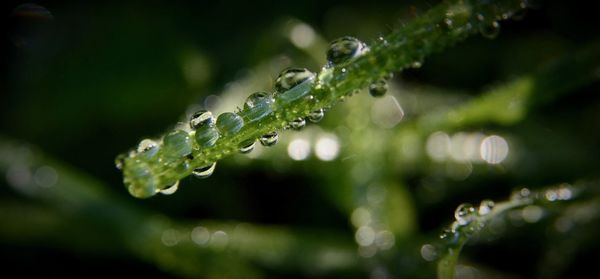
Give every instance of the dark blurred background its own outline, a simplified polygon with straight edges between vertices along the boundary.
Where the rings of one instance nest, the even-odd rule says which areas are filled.
[[[369,42],[427,11],[436,1],[177,1],[42,1],[36,2],[4,1],[3,6],[3,79],[0,97],[0,133],[6,151],[26,143],[38,163],[59,165],[49,172],[59,188],[63,177],[73,177],[73,190],[81,180],[101,190],[103,199],[75,207],[63,206],[62,198],[51,198],[11,185],[11,164],[3,166],[7,179],[0,182],[1,223],[0,256],[3,274],[98,277],[132,274],[146,277],[257,278],[398,278],[433,277],[436,268],[419,255],[422,244],[435,240],[442,227],[452,221],[454,208],[463,201],[476,202],[484,198],[505,199],[513,188],[521,186],[536,187],[599,177],[600,132],[599,63],[577,69],[589,77],[556,94],[538,94],[528,101],[526,114],[509,123],[480,123],[438,130],[438,139],[413,125],[430,113],[467,103],[493,88],[532,74],[543,73],[547,66],[581,50],[597,54],[600,20],[591,4],[584,1],[540,1],[519,20],[502,21],[500,35],[491,41],[478,35],[425,59],[423,66],[395,74],[389,94],[401,103],[403,119],[362,122],[349,116],[364,111],[369,114],[378,101],[366,97],[342,103],[327,114],[322,125],[310,125],[304,132],[283,132],[278,147],[256,151],[254,156],[236,155],[219,162],[213,176],[205,180],[185,178],[176,194],[139,200],[129,196],[113,163],[116,155],[135,146],[142,138],[158,136],[183,119],[192,105],[232,111],[254,90],[270,90],[278,72],[288,66],[306,67],[316,72],[324,64],[326,43],[342,35],[352,35]],[[288,232],[307,231],[311,240],[327,233],[354,257],[347,265],[316,271],[295,258],[305,250],[289,248],[290,259],[272,262],[238,252],[227,253],[218,250],[192,256],[211,268],[188,272],[169,267],[152,256],[163,252],[138,251],[127,237],[135,236],[143,225],[124,225],[129,217],[114,217],[125,212],[143,212],[138,216],[156,216],[187,224],[206,220],[281,228]],[[597,216],[584,228],[578,243],[558,243],[569,236],[553,230],[563,211],[550,209],[538,223],[512,222],[501,236],[466,247],[462,278],[570,278],[598,270],[593,265],[600,243],[591,236],[598,232]],[[491,135],[501,135],[510,148],[506,161],[489,163],[485,160],[432,155],[427,143],[447,137],[454,142],[458,134],[479,142]],[[363,249],[359,234],[361,213],[370,212],[376,230],[393,233],[392,249],[382,244],[381,255]],[[320,139],[330,137],[334,142],[335,153],[331,159],[315,150],[307,159],[294,157],[291,147],[308,142],[318,148]],[[571,76],[555,71],[548,75],[540,74],[547,84],[570,84]],[[563,254],[571,258],[555,275],[543,271]],[[310,36],[312,44],[306,45],[293,36],[295,29],[300,39]],[[157,239],[168,247],[170,230]],[[378,198],[385,200],[382,208],[369,204]],[[32,182],[48,173],[36,169]]]

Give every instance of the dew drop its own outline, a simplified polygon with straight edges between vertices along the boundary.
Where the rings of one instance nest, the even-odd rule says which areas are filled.
[[[251,152],[254,149],[255,145],[255,140],[253,139],[248,141],[247,141],[241,144],[239,151],[244,154]]]
[[[214,125],[214,118],[211,112],[206,110],[200,110],[196,112],[190,117],[190,128],[194,130],[204,126],[210,126]]]
[[[324,118],[324,111],[323,109],[319,109],[309,113],[308,118],[308,120],[314,123],[316,123],[320,121]]]
[[[197,144],[201,147],[209,147],[214,146],[219,137],[219,133],[215,127],[214,128],[214,124],[210,124],[212,125],[208,125],[200,126],[195,132],[195,133],[194,137]]]
[[[531,197],[531,191],[527,188],[521,188],[523,189],[519,189],[512,192],[510,198],[513,201],[529,201]]]
[[[278,141],[278,133],[275,131],[268,133],[260,137],[260,143],[264,146],[271,146],[275,145]]]
[[[475,208],[469,203],[464,203],[460,205],[459,205],[455,211],[454,216],[459,225],[465,225],[473,221],[475,217],[474,212],[475,214]]]
[[[255,107],[260,103],[266,101],[269,97],[270,99],[270,94],[266,92],[256,92],[248,96],[244,104],[244,109],[250,109]]]
[[[125,160],[127,156],[124,154],[119,154],[115,159],[115,166],[118,170],[122,170],[125,162]]]
[[[216,162],[206,166],[197,168],[193,170],[192,174],[197,178],[204,179],[202,178],[206,178],[212,175],[214,171],[216,166]]]
[[[327,59],[331,65],[337,65],[346,62],[363,54],[368,51],[368,47],[361,41],[353,37],[349,36],[345,36],[331,42],[328,49],[327,54]]]
[[[386,81],[384,79],[380,79],[369,85],[369,92],[371,96],[376,97],[381,97],[385,95],[388,89],[388,85]]]
[[[176,181],[176,182],[163,188],[164,189],[159,190],[160,193],[164,195],[169,195],[173,194],[178,190],[179,182],[180,181]]]
[[[299,118],[294,120],[289,123],[291,128],[295,130],[300,130],[305,126],[306,122],[304,118]]]
[[[491,39],[493,39],[497,37],[500,31],[500,24],[496,21],[494,21],[488,24],[484,24],[480,25],[479,30],[482,35],[486,38]]]
[[[440,235],[440,239],[449,243],[449,244],[453,244],[457,242],[459,238],[459,236],[457,232],[450,229],[444,229]]]
[[[153,140],[149,139],[144,139],[139,143],[137,148],[136,150],[139,155],[146,159],[149,159],[156,155],[159,149],[159,147],[157,143]]]
[[[495,205],[494,201],[487,199],[482,201],[481,202],[478,210],[478,214],[482,216],[485,215],[489,214],[491,212]]]
[[[184,157],[192,153],[192,144],[191,139],[188,133],[182,130],[177,130],[170,133],[163,138],[163,142],[164,154],[168,157]]]
[[[287,68],[280,73],[275,82],[275,86],[276,94],[280,94],[289,90],[299,84],[310,79],[314,79],[315,75],[314,73],[305,68]]]
[[[156,180],[148,164],[136,159],[133,164],[129,165],[127,171],[125,175],[124,183],[128,190],[131,195],[137,198],[147,198],[153,196],[156,192]]]
[[[216,125],[219,131],[225,136],[234,134],[240,131],[243,126],[244,126],[244,122],[242,118],[238,114],[231,112],[226,112],[219,115],[216,122]]]

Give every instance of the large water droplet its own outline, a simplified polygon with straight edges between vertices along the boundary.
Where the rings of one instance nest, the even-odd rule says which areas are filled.
[[[465,225],[469,223],[474,220],[475,216],[475,208],[469,203],[464,203],[460,205],[459,205],[455,211],[454,216],[459,225]]]
[[[163,138],[163,147],[165,156],[170,157],[183,157],[191,154],[192,150],[192,144],[191,139],[188,133],[182,130],[177,130],[170,133]]]
[[[244,122],[242,118],[238,114],[231,112],[226,112],[219,115],[217,119],[216,125],[219,130],[222,134],[226,136],[234,134],[240,131],[243,126],[244,126]]]
[[[157,154],[159,147],[157,143],[153,140],[149,139],[143,139],[138,145],[137,149],[136,149],[138,154],[144,158],[148,159],[153,157],[153,156]]]
[[[385,95],[388,89],[388,85],[386,81],[384,79],[380,79],[376,81],[369,85],[369,92],[371,96],[376,97],[381,97]]]
[[[323,109],[319,109],[309,113],[308,118],[308,120],[314,123],[316,123],[320,121],[324,118],[324,111]]]
[[[173,194],[178,190],[179,182],[180,181],[177,181],[172,184],[165,187],[159,191],[161,194],[165,195],[169,195]]]
[[[478,212],[479,215],[486,215],[490,213],[494,207],[495,205],[494,201],[487,199],[482,201],[481,201]]]
[[[256,92],[250,95],[249,95],[244,104],[244,108],[247,109],[253,108],[259,104],[260,102],[264,102],[266,99],[270,98],[270,94],[266,92]]]
[[[275,145],[278,141],[278,133],[275,131],[268,133],[260,137],[260,143],[264,146],[271,146]]]
[[[216,166],[216,162],[206,166],[197,168],[193,170],[192,174],[197,178],[204,179],[202,178],[206,178],[212,175],[214,171]]]
[[[240,153],[241,153],[245,154],[250,152],[254,149],[255,145],[255,140],[253,139],[248,141],[247,141],[240,144],[240,150],[239,148]]]
[[[284,92],[309,79],[314,79],[315,75],[314,73],[305,68],[289,68],[282,71],[277,78],[275,82],[275,86],[276,94],[280,94]]]
[[[480,25],[479,30],[482,35],[486,38],[491,39],[493,39],[497,37],[500,31],[500,24],[496,21],[492,21],[491,23],[485,24]]]
[[[327,59],[331,65],[337,65],[343,63],[359,56],[368,51],[368,47],[361,41],[353,37],[349,36],[345,36],[335,40],[331,42],[329,48],[327,52]]]
[[[154,195],[156,192],[156,180],[148,164],[140,160],[136,160],[133,164],[129,165],[126,172],[124,182],[130,194],[135,197],[140,198],[147,198]]]
[[[299,130],[303,128],[305,126],[306,122],[304,118],[299,118],[294,120],[289,123],[290,127],[295,130]]]
[[[190,118],[190,128],[194,130],[199,128],[203,126],[212,126],[214,123],[214,118],[211,112],[206,110],[200,110],[193,114]]]

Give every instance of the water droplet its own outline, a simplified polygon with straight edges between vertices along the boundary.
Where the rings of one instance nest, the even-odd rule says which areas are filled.
[[[248,96],[244,104],[244,109],[248,109],[253,108],[259,104],[261,102],[263,102],[270,98],[270,94],[266,92],[256,92]]]
[[[206,178],[212,175],[214,171],[216,166],[216,162],[206,166],[197,168],[193,170],[192,174],[197,178],[204,179],[202,178]]]
[[[158,151],[158,145],[154,140],[148,139],[143,139],[138,145],[137,149],[137,153],[140,154],[146,158],[150,158],[154,156]]]
[[[226,112],[219,115],[216,122],[217,127],[222,134],[226,136],[234,134],[240,131],[244,125],[244,121],[239,115],[232,112]]]
[[[448,244],[453,244],[457,242],[459,238],[459,234],[457,232],[450,229],[444,229],[440,235],[440,239],[448,242]]]
[[[190,128],[194,130],[199,128],[203,126],[210,126],[214,125],[214,118],[211,112],[206,110],[201,110],[196,112],[191,116],[190,121]]]
[[[127,171],[125,175],[124,183],[128,190],[131,195],[138,198],[147,198],[153,196],[156,192],[156,180],[148,164],[142,161],[136,160],[134,164],[128,165]]]
[[[255,140],[253,139],[248,141],[247,141],[241,144],[240,147],[239,151],[244,154],[251,152],[254,149],[255,145]]]
[[[184,157],[192,152],[192,144],[191,139],[188,133],[182,130],[177,130],[170,133],[163,138],[163,142],[164,154],[168,157]]]
[[[381,97],[385,95],[388,89],[388,85],[386,81],[384,79],[380,79],[376,81],[369,85],[369,92],[371,96],[376,97]]]
[[[495,205],[494,201],[487,199],[482,201],[481,201],[478,212],[479,215],[486,215],[490,213]]]
[[[514,201],[529,201],[531,197],[531,191],[527,188],[524,188],[513,191],[511,194],[510,199]]]
[[[436,247],[430,244],[426,244],[422,246],[420,250],[421,255],[424,260],[431,262],[436,260],[438,256],[438,253]]]
[[[309,113],[308,118],[308,120],[314,123],[316,123],[320,121],[324,118],[324,111],[323,109],[319,109]]]
[[[180,181],[176,181],[176,182],[172,184],[165,187],[159,191],[161,194],[166,195],[170,195],[174,193],[178,190],[179,182]]]
[[[345,36],[331,42],[328,49],[327,54],[327,59],[331,65],[337,65],[346,62],[363,54],[368,51],[368,47],[361,41],[353,37],[349,36]]]
[[[299,118],[294,120],[289,123],[291,128],[295,130],[299,130],[303,128],[305,126],[306,122],[304,118]]]
[[[494,21],[488,24],[481,24],[479,30],[483,37],[490,39],[493,39],[497,37],[500,31],[500,24],[496,21]]]
[[[454,216],[459,225],[465,225],[473,221],[475,217],[474,212],[475,214],[475,208],[469,203],[464,203],[460,205],[459,205],[455,211]]]
[[[268,133],[260,137],[260,143],[264,146],[271,146],[275,145],[278,141],[278,133],[275,131]]]
[[[115,159],[115,166],[118,170],[122,170],[125,162],[125,159],[128,157],[124,154],[119,154]]]
[[[299,84],[310,79],[314,79],[315,75],[314,73],[305,68],[287,68],[280,73],[275,82],[275,86],[276,94],[280,94],[289,90]]]

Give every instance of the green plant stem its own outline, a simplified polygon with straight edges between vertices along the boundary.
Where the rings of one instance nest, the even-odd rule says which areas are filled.
[[[157,159],[143,160],[134,155],[126,159],[123,173],[126,184],[137,185],[149,184],[148,180],[140,177],[138,172],[140,164],[150,172],[152,186],[158,189],[162,189],[191,174],[194,169],[213,163],[237,151],[242,143],[254,140],[267,133],[281,129],[295,119],[307,117],[310,112],[323,108],[329,108],[350,95],[356,90],[367,86],[371,83],[387,76],[391,73],[421,63],[426,56],[450,46],[491,25],[500,19],[508,18],[515,12],[524,8],[523,2],[516,0],[501,0],[488,2],[476,1],[455,1],[445,2],[436,6],[410,23],[375,42],[370,47],[370,51],[360,57],[334,67],[326,67],[318,74],[315,83],[303,83],[279,95],[275,100],[273,112],[257,120],[252,120],[251,115],[256,111],[244,110],[239,113],[247,122],[238,133],[221,137],[213,147],[203,149],[193,145],[193,161],[182,158],[169,164],[165,164]],[[285,100],[283,95],[299,97]],[[188,167],[179,167],[187,161]]]

